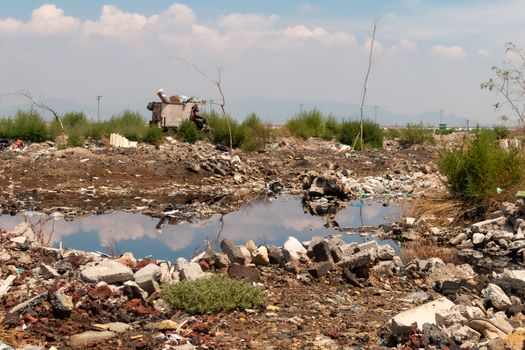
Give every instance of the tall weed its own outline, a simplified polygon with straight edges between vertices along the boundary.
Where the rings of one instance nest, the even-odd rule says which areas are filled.
[[[525,161],[521,151],[517,149],[503,150],[497,145],[496,136],[492,131],[476,129],[474,138],[454,149],[445,150],[439,157],[439,165],[441,170],[447,177],[451,190],[459,196],[466,199],[490,200],[497,196],[498,188],[511,190],[524,180]]]

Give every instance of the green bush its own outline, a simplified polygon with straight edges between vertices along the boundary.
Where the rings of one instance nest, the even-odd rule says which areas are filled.
[[[421,126],[408,124],[405,128],[401,130],[401,134],[399,140],[402,146],[407,146],[419,144],[435,144],[434,134],[432,130]]]
[[[230,136],[228,126],[228,122],[231,128],[232,138],[232,145],[234,149],[240,146],[244,140],[244,136],[240,127],[239,123],[230,116],[229,115],[225,117],[215,112],[211,112],[213,113],[207,114],[202,113],[202,117],[203,116],[207,118],[210,129],[211,129],[210,134],[211,141],[216,144],[221,144],[225,146],[230,146]]]
[[[346,121],[341,123],[340,130],[338,137],[339,142],[355,147],[356,150],[362,150],[364,149],[359,136],[360,134],[360,121]],[[363,123],[363,140],[365,147],[368,146],[378,149],[382,149],[383,145],[383,131],[378,125],[370,121],[366,120]]]
[[[204,136],[203,134],[191,120],[184,120],[180,125],[177,130],[177,136],[179,140],[192,144],[199,140],[203,140]]]
[[[161,297],[173,307],[177,309],[182,309],[192,314],[200,314],[210,312],[215,313],[222,310],[228,311],[237,309],[256,308],[265,304],[266,300],[266,296],[264,292],[246,281],[232,279],[225,276],[214,276],[207,278],[202,278],[195,280],[186,280],[173,284],[165,285],[161,291]]]
[[[502,125],[495,125],[492,130],[498,140],[507,138],[510,136],[511,132],[508,128]]]
[[[388,139],[391,139],[400,138],[401,134],[400,130],[396,128],[390,128],[385,131],[384,132],[384,137]]]
[[[338,135],[340,131],[340,125],[337,121],[335,117],[331,115],[329,115],[324,121],[324,129],[322,134],[321,137],[326,140],[331,140],[337,138]]]
[[[324,127],[325,120],[322,114],[318,109],[314,108],[314,109],[310,111],[306,111],[301,113],[295,117],[287,121],[286,126],[292,135],[306,139],[310,137],[320,137],[323,135]]]
[[[118,115],[111,117],[107,124],[109,129],[110,133],[118,133],[132,141],[142,141],[145,136],[147,132],[148,126],[145,120],[140,113],[126,110],[124,112]]]
[[[525,161],[520,151],[516,149],[506,151],[498,147],[495,133],[490,131],[477,129],[473,138],[458,148],[445,150],[439,157],[439,165],[441,170],[446,176],[452,191],[463,198],[469,199],[474,198],[482,200],[487,200],[496,197],[498,188],[510,190],[523,181],[525,168]]]
[[[12,126],[12,133],[10,137],[14,139],[20,139],[24,141],[41,142],[46,141],[49,136],[46,124],[42,117],[34,110],[26,111],[22,111],[18,110],[16,114]]]
[[[270,136],[270,130],[255,113],[251,113],[253,114],[248,115],[241,124],[240,127],[242,135],[242,139],[241,149],[247,152],[259,150],[264,149],[265,145],[269,142]]]
[[[162,130],[158,126],[154,125],[150,125],[147,129],[145,135],[143,139],[144,142],[154,145],[159,145],[162,141],[164,137],[164,134]]]
[[[454,133],[456,130],[453,128],[447,128],[443,130],[437,129],[436,128],[435,134],[440,135],[448,135]]]
[[[4,118],[0,119],[0,138],[12,139],[13,137],[14,126],[12,125],[14,124],[13,119],[9,118]]]

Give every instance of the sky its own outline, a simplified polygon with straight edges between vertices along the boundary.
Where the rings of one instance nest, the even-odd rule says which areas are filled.
[[[178,2],[164,0],[150,1],[73,0],[48,2],[35,0],[15,1],[0,0],[0,52],[3,63],[0,67],[0,112],[24,105],[24,101],[12,93],[25,89],[62,112],[68,109],[84,110],[91,118],[97,114],[97,95],[103,96],[100,101],[101,119],[128,108],[147,115],[146,102],[157,100],[155,92],[162,87],[168,95],[180,94],[218,100],[217,89],[209,80],[184,62],[189,62],[213,81],[220,76],[226,99],[226,109],[239,119],[253,111],[266,120],[279,124],[300,110],[317,107],[340,118],[351,118],[355,116],[367,67],[367,58],[373,19],[379,20],[374,48],[374,57],[366,99],[368,117],[378,109],[382,123],[403,122],[403,116],[415,115],[429,123],[438,122],[441,109],[451,121],[453,116],[483,123],[496,123],[505,110],[494,111],[493,105],[501,100],[497,94],[480,89],[480,83],[492,77],[491,67],[505,60],[505,43],[511,41],[524,47],[525,29],[525,0],[457,0],[370,0],[294,1],[270,0],[260,1],[238,0],[221,1],[201,0]]]

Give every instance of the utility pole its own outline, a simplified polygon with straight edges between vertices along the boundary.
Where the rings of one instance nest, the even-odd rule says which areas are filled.
[[[100,100],[102,97],[101,95],[97,95],[96,97],[97,101],[97,122],[100,122]]]
[[[444,111],[442,108],[440,111],[440,124],[443,124],[443,115]]]
[[[377,124],[377,113],[379,106],[376,105],[374,108],[374,114],[375,124]]]
[[[304,113],[303,112],[303,108],[304,104],[300,104],[300,114]]]

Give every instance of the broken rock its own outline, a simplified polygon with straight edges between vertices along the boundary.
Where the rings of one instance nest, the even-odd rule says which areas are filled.
[[[147,265],[139,270],[134,274],[134,279],[137,284],[144,290],[151,294],[159,290],[159,282],[161,275],[161,268],[155,264],[152,263]]]
[[[490,283],[483,291],[482,289],[482,294],[486,300],[490,300],[492,304],[496,309],[506,311],[512,304],[510,298],[506,295],[500,287],[494,284]]]
[[[82,279],[87,282],[96,283],[103,281],[109,284],[121,283],[133,279],[133,274],[132,270],[128,267],[116,261],[110,260],[106,260],[95,266],[84,269],[81,273]]]
[[[401,335],[410,333],[412,329],[412,324],[416,323],[418,328],[421,328],[424,323],[436,324],[436,313],[447,311],[451,309],[454,305],[454,303],[445,297],[435,300],[406,311],[399,313],[388,322],[389,328],[392,335]]]
[[[283,252],[284,258],[286,261],[297,260],[307,253],[307,251],[299,241],[294,237],[290,236],[284,244],[283,248]]]

